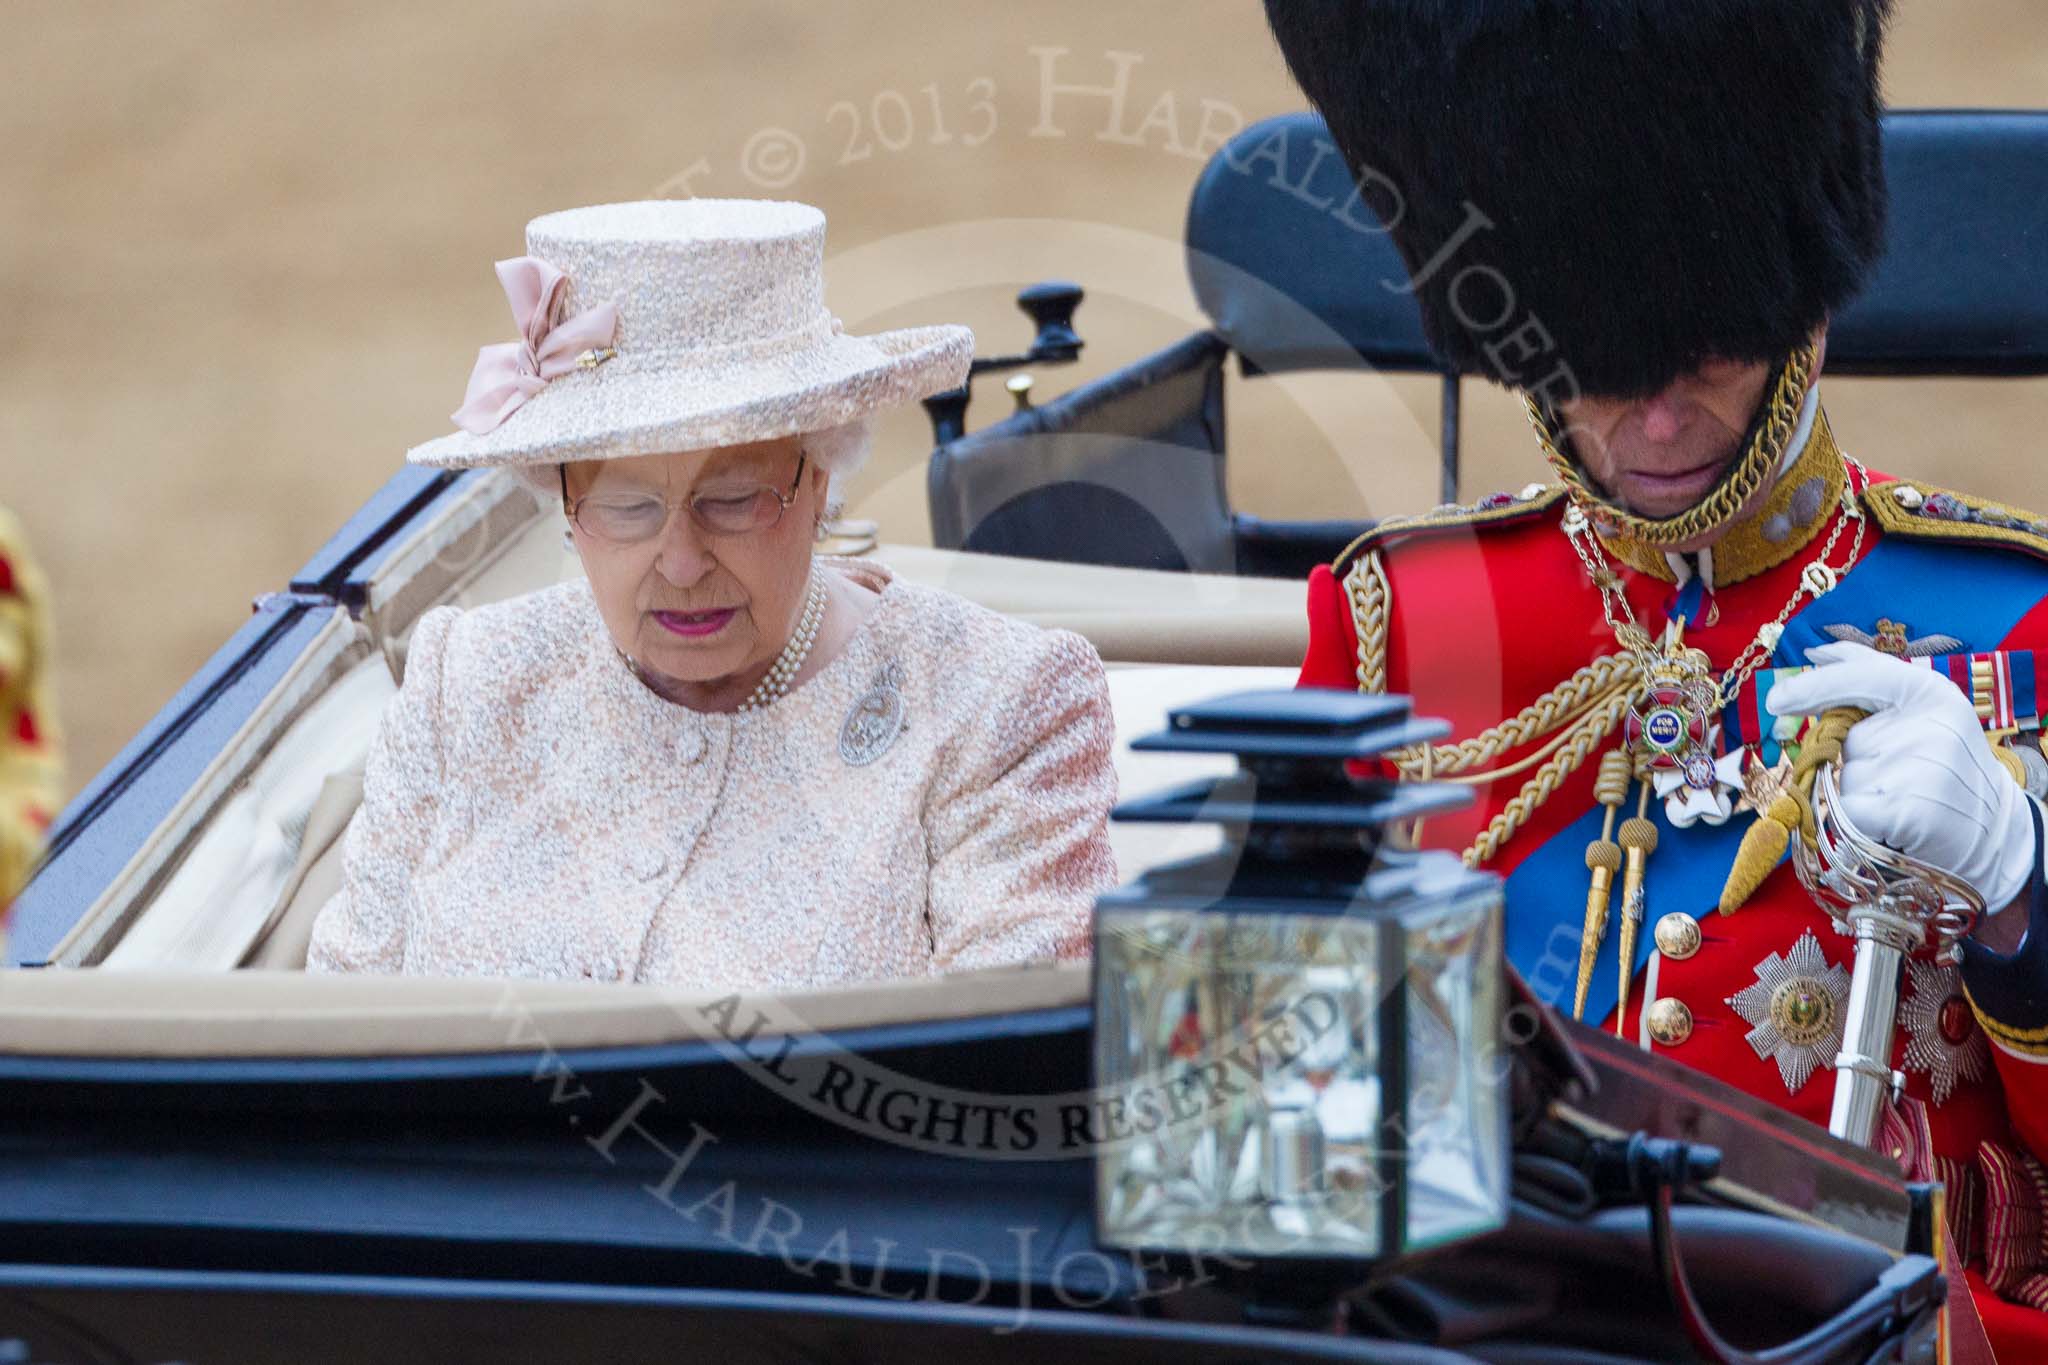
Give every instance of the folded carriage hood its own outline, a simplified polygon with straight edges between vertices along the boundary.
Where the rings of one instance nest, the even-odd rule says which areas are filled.
[[[454,1056],[529,1051],[541,1035],[557,1050],[653,1045],[715,1039],[721,1002],[739,999],[766,1017],[757,1035],[977,1019],[1087,1004],[1089,974],[1085,962],[996,969],[772,994],[600,982],[257,971],[221,972],[46,968],[0,974],[0,1058],[249,1059]]]
[[[1093,1251],[1089,1120],[1066,1115],[1088,1104],[1087,967],[1058,965],[782,996],[717,995],[615,985],[233,973],[207,977],[75,969],[13,973],[0,990],[0,1239],[21,1264],[250,1272],[526,1280],[877,1294],[940,1283],[951,1303],[1002,1302],[1034,1286],[1112,1301],[1138,1284],[1137,1269]]]

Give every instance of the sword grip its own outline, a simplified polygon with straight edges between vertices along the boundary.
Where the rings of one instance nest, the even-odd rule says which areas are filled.
[[[1903,950],[1874,935],[1884,929],[1860,918],[1853,922],[1857,932],[1849,998],[1847,1003],[1840,1051],[1834,1060],[1836,1080],[1828,1126],[1831,1134],[1867,1148],[1875,1133],[1883,1101],[1893,1085],[1890,1058],[1895,1035]]]

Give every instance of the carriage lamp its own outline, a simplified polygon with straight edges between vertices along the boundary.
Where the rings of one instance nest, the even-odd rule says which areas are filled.
[[[1462,789],[1351,776],[1361,761],[1441,735],[1441,723],[1413,719],[1406,698],[1308,690],[1233,694],[1172,712],[1167,730],[1134,742],[1139,750],[1236,754],[1236,771],[1124,803],[1118,820],[1221,823],[1227,835],[1219,852],[1157,869],[1098,900],[1095,919],[1094,1050],[1097,1239],[1102,1245],[1139,1250],[1327,1260],[1391,1258],[1499,1228],[1508,1216],[1508,1152],[1501,883],[1444,853],[1416,851],[1400,831],[1411,822],[1466,802]]]

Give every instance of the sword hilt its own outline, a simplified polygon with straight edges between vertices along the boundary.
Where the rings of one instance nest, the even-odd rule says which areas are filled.
[[[1828,1128],[1837,1136],[1868,1147],[1874,1135],[1884,1099],[1899,1094],[1904,1079],[1889,1065],[1896,1032],[1901,968],[1906,957],[1933,942],[1937,960],[1952,960],[1986,908],[1976,888],[1947,871],[1889,848],[1861,832],[1841,802],[1839,786],[1840,758],[1818,765],[1813,781],[1811,832],[1802,827],[1793,844],[1795,872],[1818,903],[1829,911],[1836,930],[1855,938],[1855,955],[1839,1053],[1834,1060],[1837,1081]]]

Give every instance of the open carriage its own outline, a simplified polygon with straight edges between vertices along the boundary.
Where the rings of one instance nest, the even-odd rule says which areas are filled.
[[[692,1346],[738,1359],[1153,1358],[1414,1360],[1663,1359],[1700,1344],[1704,1320],[1752,1350],[1811,1333],[1804,1358],[1926,1359],[1939,1302],[1939,1189],[1905,1187],[1869,1156],[1690,1074],[1549,1018],[1516,1043],[1501,1078],[1514,1149],[1500,1230],[1415,1256],[1204,1257],[1104,1239],[1093,1146],[1011,1161],[975,1142],[916,1142],[779,1093],[760,1071],[775,1056],[880,1073],[923,1095],[1054,1097],[1085,1093],[1101,1061],[1100,983],[1075,966],[988,973],[745,1002],[635,985],[308,977],[299,972],[313,915],[338,884],[340,849],[378,713],[402,674],[410,628],[430,606],[499,601],[577,572],[554,515],[508,475],[400,472],[245,623],[63,815],[41,871],[16,907],[0,1001],[0,1360],[661,1359]],[[1357,533],[1354,525],[1261,522],[1233,512],[1224,493],[1221,406],[1228,357],[1248,376],[1317,367],[1430,368],[1418,331],[1386,238],[1335,213],[1350,186],[1305,117],[1247,129],[1199,180],[1187,233],[1195,290],[1215,326],[1104,380],[967,435],[964,394],[935,408],[931,548],[844,540],[907,576],[1090,638],[1109,664],[1126,798],[1229,770],[1229,761],[1131,747],[1201,697],[1288,685],[1304,644],[1301,574]],[[2005,281],[2015,203],[2041,203],[2044,132],[2026,116],[1912,114],[1891,123],[1897,245],[1874,290],[1839,326],[1831,365],[1850,372],[2027,373],[2048,368],[2048,310]],[[1115,832],[1126,879],[1214,847],[1215,835],[1174,824],[1128,823]],[[1071,353],[1072,294],[1041,295],[1039,363]],[[1444,381],[1444,491],[1456,489],[1457,384]]]

